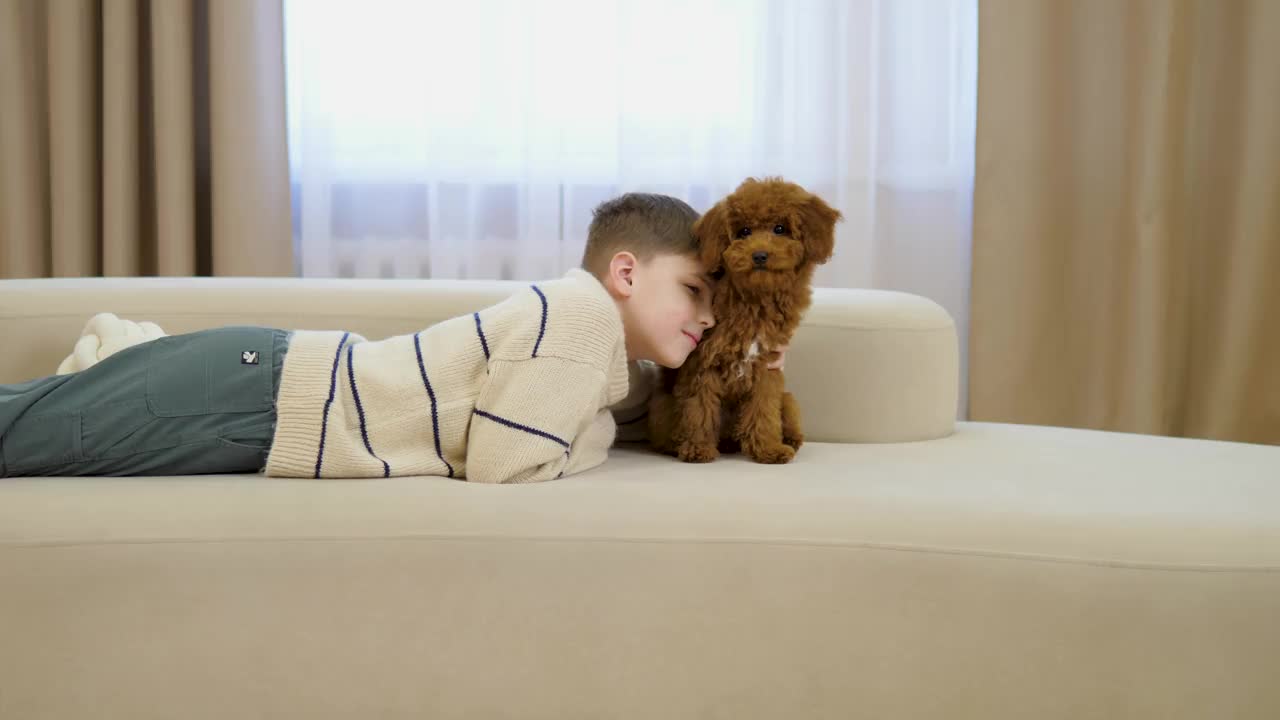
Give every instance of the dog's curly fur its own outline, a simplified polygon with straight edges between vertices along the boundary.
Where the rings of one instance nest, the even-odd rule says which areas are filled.
[[[788,463],[804,441],[795,397],[784,390],[783,372],[766,369],[777,348],[788,344],[811,300],[811,281],[815,266],[827,261],[833,253],[835,224],[842,216],[820,198],[796,184],[778,178],[748,179],[700,218],[694,226],[704,268],[718,278],[711,306],[717,322],[680,369],[664,371],[663,382],[650,401],[649,438],[654,448],[688,462],[710,462],[722,452],[741,451],[760,463]]]

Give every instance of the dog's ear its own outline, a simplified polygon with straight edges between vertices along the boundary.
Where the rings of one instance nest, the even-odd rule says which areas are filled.
[[[729,226],[729,209],[726,201],[722,200],[712,207],[694,223],[693,232],[699,243],[701,264],[707,273],[713,273],[721,269],[723,264],[722,255],[731,242],[732,236]]]
[[[835,223],[843,219],[841,214],[816,195],[811,194],[799,207],[798,214],[800,230],[808,261],[818,264],[825,263],[832,255],[834,248]]]

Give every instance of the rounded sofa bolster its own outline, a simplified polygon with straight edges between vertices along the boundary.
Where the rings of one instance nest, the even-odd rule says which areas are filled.
[[[799,403],[807,439],[820,442],[877,443],[920,441],[948,436],[954,432],[959,394],[959,351],[955,323],[947,311],[931,299],[895,291],[816,288],[813,303],[787,354],[786,383]]]

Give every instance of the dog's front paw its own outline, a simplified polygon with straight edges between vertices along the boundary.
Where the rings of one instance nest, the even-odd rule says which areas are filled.
[[[793,434],[784,434],[782,440],[785,445],[790,447],[795,450],[799,450],[804,442],[804,438],[803,433],[797,432]]]
[[[714,445],[699,444],[690,442],[683,442],[677,449],[677,456],[681,461],[689,463],[705,463],[714,461],[718,458],[719,452]]]
[[[767,464],[784,464],[789,462],[795,457],[796,449],[782,443],[763,447],[746,448],[746,452],[751,459],[758,463]]]

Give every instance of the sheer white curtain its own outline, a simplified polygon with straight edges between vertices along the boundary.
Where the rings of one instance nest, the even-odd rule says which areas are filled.
[[[898,289],[930,296],[945,306],[966,328],[976,83],[976,0],[444,0],[286,0],[286,23],[290,150],[300,273],[310,276],[341,276],[535,279],[556,276],[578,262],[593,206],[608,197],[636,189],[680,196],[701,212],[747,176],[779,175],[804,184],[844,212],[834,258],[817,276],[820,285]]]

